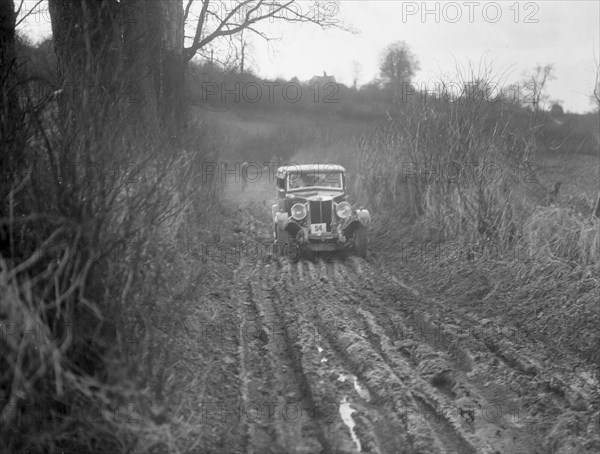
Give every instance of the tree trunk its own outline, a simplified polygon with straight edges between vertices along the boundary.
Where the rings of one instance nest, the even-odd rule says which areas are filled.
[[[184,110],[182,105],[184,80],[183,45],[183,6],[179,0],[93,0],[48,0],[59,71],[59,78],[62,82],[63,92],[61,96],[62,117],[74,121],[91,108],[96,112],[116,112],[116,106],[126,105],[127,116],[133,123],[138,134],[153,134],[162,131],[176,137],[183,125]]]
[[[0,150],[0,167],[2,171],[0,178],[1,191],[0,195],[3,201],[17,169],[18,145],[15,140],[19,134],[19,103],[16,80],[15,24],[16,18],[13,0],[1,0],[0,5]],[[0,205],[0,213],[4,207]]]
[[[133,120],[138,133],[159,131],[158,100],[157,83],[159,79],[160,19],[160,6],[159,1],[131,0],[123,0],[122,5],[127,14],[123,21],[124,58],[131,99],[129,99],[129,115]]]
[[[16,75],[15,31],[16,17],[13,0],[3,0],[0,5],[0,80],[2,83],[0,95],[2,122],[3,125],[7,117],[18,100],[15,89]]]
[[[172,137],[177,137],[181,131],[183,127],[185,109],[183,96],[185,79],[185,69],[183,49],[184,41],[184,18],[183,3],[179,0],[164,0],[165,11],[164,18],[164,32],[162,46],[163,55],[161,61],[162,67],[160,101],[159,107],[163,126],[168,134]]]
[[[90,107],[98,108],[116,101],[119,91],[120,80],[116,74],[120,58],[120,34],[117,17],[119,4],[116,0],[73,0],[69,1],[49,0],[49,9],[51,17],[55,53],[57,58],[58,74],[62,90],[59,100],[62,116],[69,124]]]
[[[125,51],[126,66],[131,72],[131,78],[136,92],[139,96],[135,103],[132,114],[142,119],[149,131],[157,131],[160,125],[169,136],[176,136],[182,127],[184,110],[182,105],[184,81],[183,42],[183,6],[179,0],[123,0],[123,6],[128,13],[123,32]]]

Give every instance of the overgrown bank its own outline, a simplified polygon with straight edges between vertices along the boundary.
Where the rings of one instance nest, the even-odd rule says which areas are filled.
[[[600,219],[594,215],[599,167],[594,159],[573,153],[566,158],[577,172],[562,172],[558,178],[547,163],[555,161],[531,126],[531,122],[544,121],[508,102],[492,104],[458,99],[453,103],[411,106],[398,111],[394,123],[362,139],[354,166],[361,182],[364,199],[380,219],[373,235],[375,249],[387,262],[413,276],[425,293],[441,295],[483,317],[513,323],[532,339],[554,347],[562,355],[576,354],[583,361],[599,362],[597,347],[600,338],[597,328],[600,312],[596,303],[600,297]]]

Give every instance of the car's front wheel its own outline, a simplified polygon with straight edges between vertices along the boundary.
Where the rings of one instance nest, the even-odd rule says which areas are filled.
[[[354,250],[355,254],[363,258],[366,258],[368,243],[368,237],[367,230],[364,226],[359,226],[356,231],[354,237]]]
[[[284,256],[286,249],[289,244],[289,236],[288,232],[278,226],[275,227],[276,233],[276,237],[278,252],[279,256]]]
[[[284,229],[280,229],[279,226],[276,226],[277,243],[279,256],[286,257],[293,261],[297,261],[300,256],[300,252],[295,240],[293,240],[288,232]]]

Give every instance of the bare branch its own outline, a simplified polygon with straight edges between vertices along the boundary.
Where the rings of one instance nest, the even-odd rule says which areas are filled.
[[[553,73],[554,69],[554,65],[550,64],[543,66],[539,63],[534,67],[532,75],[526,80],[527,85],[526,86],[531,92],[531,100],[533,109],[536,113],[540,108],[540,104],[544,103],[547,100],[548,96],[544,94],[545,87],[547,82],[556,78]]]
[[[216,39],[230,37],[248,29],[264,39],[270,40],[269,36],[256,28],[258,24],[267,20],[294,23],[309,23],[317,25],[323,28],[328,27],[344,28],[340,25],[331,16],[337,12],[337,2],[329,2],[325,5],[313,1],[308,11],[302,11],[300,4],[307,5],[297,0],[274,1],[258,0],[247,0],[226,3],[209,0],[203,0],[202,9],[196,23],[196,28],[194,36],[189,46],[185,50],[186,58],[189,60],[204,47]],[[229,10],[218,11],[210,7],[217,3],[230,6]],[[186,19],[190,13],[189,3],[186,8]],[[208,31],[209,24],[214,24],[213,30]]]
[[[28,11],[16,22],[15,27],[17,27],[28,17],[35,12],[43,1],[44,0],[37,0],[37,1],[31,10]],[[16,12],[16,17],[18,17],[25,2],[25,0],[21,0],[21,2]]]
[[[187,21],[189,14],[191,6],[192,6],[193,0],[188,0],[188,2],[185,8],[184,15],[184,24],[186,20]]]
[[[600,64],[594,54],[594,61],[596,68],[595,78],[593,91],[590,97],[592,101],[595,105],[599,112],[600,110]]]
[[[250,26],[249,26],[246,28],[250,31],[251,31],[260,37],[267,41],[272,41],[273,39],[274,38],[270,38],[263,32],[259,31],[254,28]]]
[[[26,0],[21,0],[21,1],[18,8],[17,9],[16,13],[15,11],[15,15],[17,18],[20,13],[22,8],[25,1]]]
[[[193,41],[194,43],[198,42],[201,36],[203,31],[210,2],[210,0],[204,0],[203,3],[201,12],[197,22],[196,33]]]

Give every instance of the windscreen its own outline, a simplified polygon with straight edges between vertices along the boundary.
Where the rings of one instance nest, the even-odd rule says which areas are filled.
[[[342,189],[342,174],[339,172],[328,172],[318,173],[314,171],[308,171],[304,172],[296,172],[288,175],[288,189],[297,189],[313,187],[324,188]]]

